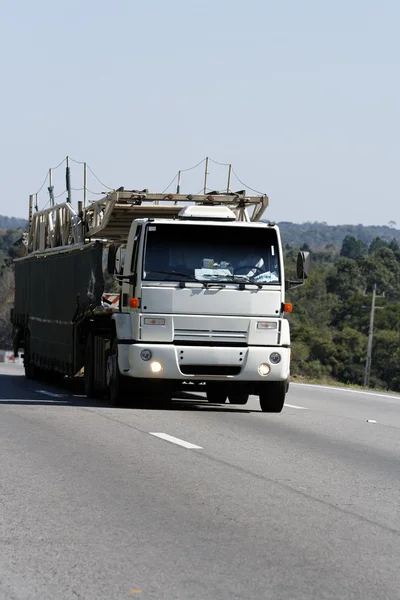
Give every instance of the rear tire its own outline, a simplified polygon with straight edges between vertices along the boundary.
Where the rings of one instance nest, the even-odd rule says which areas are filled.
[[[31,361],[31,351],[30,347],[31,343],[30,338],[30,333],[31,332],[27,331],[24,342],[24,363],[25,377],[30,380],[37,380],[39,377],[39,370]]]
[[[261,411],[269,413],[279,413],[282,411],[284,404],[287,387],[287,381],[280,381],[278,382],[270,382],[262,384],[259,395]]]
[[[220,385],[217,383],[211,382],[206,384],[206,388],[207,398],[208,402],[218,404],[225,404],[228,397],[228,393],[224,385]]]
[[[84,383],[85,393],[88,398],[95,398],[94,372],[94,351],[93,336],[89,334],[86,344],[85,352],[84,369]]]
[[[112,345],[110,354],[108,358],[106,367],[107,371],[106,378],[107,383],[108,399],[113,406],[120,407],[127,407],[131,405],[132,401],[128,394],[128,384],[131,383],[130,378],[122,376],[120,373],[118,363],[118,346],[117,339],[114,338]]]

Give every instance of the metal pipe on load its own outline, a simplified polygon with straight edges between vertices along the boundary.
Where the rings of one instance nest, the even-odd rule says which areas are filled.
[[[50,206],[53,207],[54,207],[55,202],[54,201],[54,187],[52,184],[52,169],[49,169],[49,185],[48,189],[50,201]]]
[[[71,203],[71,190],[70,173],[69,158],[67,155],[66,160],[66,180],[67,198],[67,202],[70,203]]]
[[[87,165],[85,161],[84,166],[84,192],[83,207],[84,211],[86,208],[87,190]]]
[[[29,197],[29,212],[28,227],[28,231],[30,231],[31,227],[33,212],[33,195],[32,193]]]
[[[209,159],[210,158],[206,157],[205,162],[205,168],[204,185],[204,195],[206,195],[207,191],[207,186],[208,168]]]
[[[232,166],[233,165],[229,164],[228,173],[227,189],[227,193],[231,192],[230,191],[231,174],[232,170]]]

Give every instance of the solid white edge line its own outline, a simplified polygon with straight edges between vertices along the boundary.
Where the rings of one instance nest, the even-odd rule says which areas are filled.
[[[43,394],[52,397],[59,398],[64,397],[64,395],[50,392],[43,390],[35,390],[35,392],[39,394]]]
[[[375,396],[384,398],[395,399],[400,401],[400,393],[399,396],[382,393],[374,392],[370,392],[362,390],[350,389],[340,387],[319,385],[317,384],[310,384],[295,382],[290,382],[292,383],[289,385],[300,386],[330,390],[330,391],[345,392],[366,395]]]
[[[150,434],[151,435],[172,443],[179,445],[188,449],[203,449],[202,447],[169,435],[164,433],[159,433],[149,432]]]
[[[289,404],[285,402],[284,407],[286,407],[301,410],[309,410],[307,409],[309,408],[300,406]]]

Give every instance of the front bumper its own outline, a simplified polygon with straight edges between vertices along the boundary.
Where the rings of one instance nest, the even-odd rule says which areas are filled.
[[[119,344],[119,365],[120,371],[123,375],[135,378],[158,380],[203,381],[227,381],[232,380],[253,382],[270,381],[283,381],[288,379],[290,370],[290,347],[235,347],[191,346],[167,344],[141,343],[131,345]],[[267,363],[270,367],[270,373],[265,376],[259,375],[258,366],[263,363]],[[270,354],[277,352],[281,355],[281,361],[277,364],[273,364],[270,360]],[[157,373],[152,372],[152,364],[155,360],[162,365],[162,370]],[[151,352],[151,360],[144,361],[141,357],[142,350],[147,350]]]

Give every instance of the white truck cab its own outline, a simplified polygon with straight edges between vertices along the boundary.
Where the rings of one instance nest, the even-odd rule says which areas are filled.
[[[121,304],[120,312],[114,314],[117,341],[116,356],[110,358],[109,385],[114,386],[118,395],[121,376],[145,383],[159,381],[172,388],[186,381],[194,384],[205,383],[209,400],[245,404],[250,393],[258,394],[264,410],[281,411],[288,386],[290,370],[290,339],[289,324],[284,314],[292,305],[285,305],[285,282],[281,240],[277,225],[260,222],[238,222],[232,210],[225,206],[192,206],[181,210],[175,219],[137,219],[131,225],[123,268]]]

